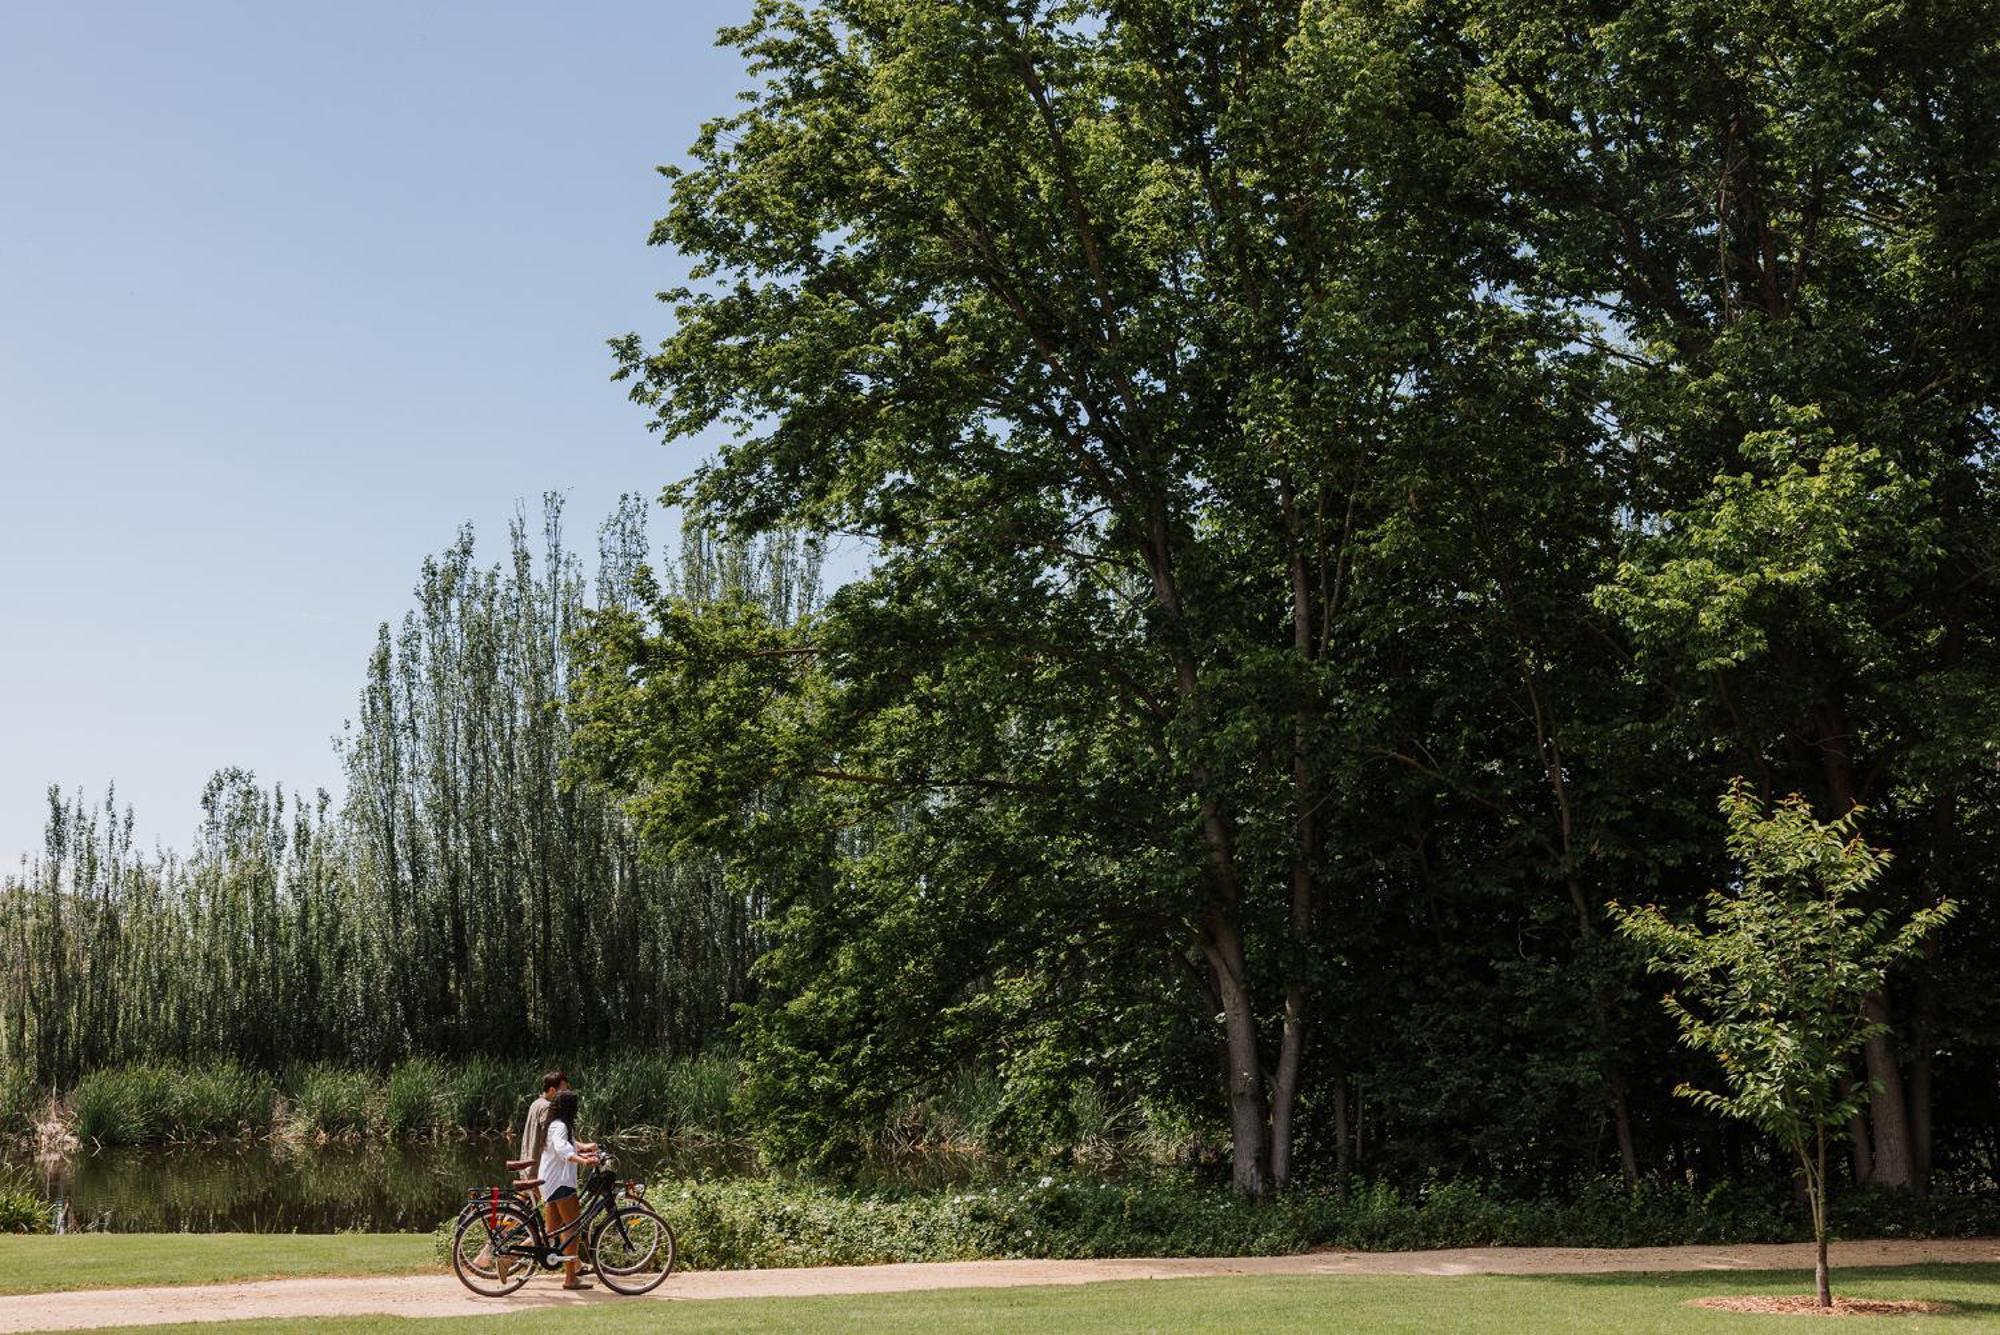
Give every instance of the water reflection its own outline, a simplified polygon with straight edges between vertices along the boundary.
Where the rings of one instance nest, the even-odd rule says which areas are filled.
[[[127,1232],[180,1231],[315,1232],[360,1231],[427,1231],[457,1209],[467,1186],[501,1180],[512,1147],[497,1138],[429,1144],[294,1147],[276,1143],[88,1151],[23,1163],[49,1198],[68,1202],[72,1227]],[[651,1181],[740,1175],[755,1171],[749,1151],[736,1146],[650,1141],[614,1146],[620,1172]]]

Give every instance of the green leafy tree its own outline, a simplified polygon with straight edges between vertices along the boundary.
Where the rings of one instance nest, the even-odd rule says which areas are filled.
[[[1065,949],[1069,972],[1136,996],[1163,975],[1215,1037],[1237,1189],[1253,1194],[1288,1180],[1311,1034],[1338,1044],[1326,950],[1343,917],[1333,860],[1340,786],[1362,759],[1346,666],[1362,661],[1366,607],[1353,577],[1356,546],[1386,512],[1413,503],[1404,468],[1417,443],[1486,415],[1480,358],[1501,347],[1538,387],[1559,369],[1570,328],[1503,290],[1519,254],[1502,229],[1466,210],[1495,171],[1479,142],[1453,133],[1472,62],[1421,14],[1360,4],[1090,3],[1001,0],[767,0],[729,32],[760,80],[742,111],[705,126],[654,236],[693,258],[700,285],[670,295],[679,327],[657,349],[622,340],[623,373],[676,437],[726,426],[736,437],[679,495],[709,519],[752,529],[774,523],[866,536],[881,555],[805,645],[840,689],[788,780],[883,791],[839,800],[896,803],[896,821],[991,835],[990,857],[931,859],[924,894],[934,913],[1034,925],[1039,950]],[[1582,396],[1517,394],[1509,424],[1538,450],[1585,435]],[[957,973],[964,1005],[1011,966]],[[937,992],[903,991],[911,1016],[937,1014]]]
[[[1632,673],[1662,738],[1711,761],[1681,791],[1711,791],[1731,773],[1750,776],[1764,798],[1801,791],[1832,815],[1866,803],[1877,838],[1911,853],[1885,874],[1881,894],[1911,907],[1966,893],[1991,862],[1990,758],[2000,739],[2000,495],[1993,467],[2000,360],[2000,129],[2000,6],[1985,0],[1878,5],[1837,0],[1666,0],[1610,5],[1588,0],[1481,0],[1475,27],[1491,59],[1482,69],[1482,132],[1510,144],[1523,239],[1537,257],[1524,287],[1586,317],[1605,383],[1606,451],[1620,495],[1619,562],[1597,599],[1632,648]],[[1905,968],[1870,1008],[1890,1024],[1868,1042],[1863,1061],[1874,1096],[1856,1126],[1856,1172],[1884,1186],[1922,1188],[1931,1171],[1932,1071],[1940,1013],[1988,1005],[1979,986],[1939,996],[1936,965]]]
[[[1781,1143],[1803,1176],[1817,1246],[1816,1287],[1820,1306],[1832,1305],[1827,1262],[1827,1136],[1861,1109],[1867,1096],[1847,1079],[1851,1061],[1882,1026],[1868,1014],[1866,998],[1879,992],[1892,965],[1913,956],[1954,911],[1947,901],[1902,918],[1870,903],[1891,855],[1864,842],[1857,833],[1858,810],[1821,824],[1805,800],[1794,794],[1766,810],[1740,781],[1723,800],[1730,848],[1743,869],[1739,885],[1709,894],[1701,923],[1676,923],[1654,906],[1614,909],[1620,930],[1648,951],[1658,969],[1679,978],[1681,990],[1663,999],[1687,1046],[1715,1057],[1725,1077],[1722,1089],[1681,1086],[1678,1092],[1705,1108],[1752,1124]]]

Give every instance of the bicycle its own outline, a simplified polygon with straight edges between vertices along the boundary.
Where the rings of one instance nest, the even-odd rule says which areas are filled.
[[[618,1180],[611,1171],[614,1161],[605,1154],[580,1186],[586,1205],[576,1219],[553,1231],[545,1229],[541,1215],[520,1193],[540,1185],[540,1179],[516,1179],[505,1186],[470,1189],[455,1229],[451,1254],[454,1273],[470,1291],[485,1297],[505,1297],[520,1289],[537,1270],[556,1270],[572,1259],[580,1260],[617,1293],[634,1296],[650,1292],[671,1275],[677,1260],[677,1242],[669,1224],[644,1201],[644,1184]],[[574,1259],[565,1253],[572,1242],[578,1242],[578,1254]]]

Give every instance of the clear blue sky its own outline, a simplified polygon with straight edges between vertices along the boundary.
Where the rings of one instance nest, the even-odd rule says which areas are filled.
[[[375,626],[405,609],[420,560],[470,520],[492,550],[517,502],[565,489],[575,534],[585,539],[621,490],[652,494],[695,462],[695,445],[663,446],[609,376],[604,338],[631,329],[659,336],[669,315],[650,295],[678,281],[681,261],[644,243],[666,194],[652,167],[678,158],[703,118],[728,110],[745,80],[737,54],[713,47],[714,29],[747,13],[750,0],[674,0],[627,4],[78,3],[11,5],[0,28],[0,536],[0,868],[39,844],[46,785],[100,792],[114,778],[146,841],[185,846],[206,774],[231,763],[296,787],[338,786],[330,739],[351,714]]]

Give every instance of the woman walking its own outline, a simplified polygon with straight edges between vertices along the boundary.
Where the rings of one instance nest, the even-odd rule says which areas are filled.
[[[575,1221],[581,1212],[577,1188],[577,1166],[597,1163],[597,1144],[576,1142],[574,1136],[579,1100],[575,1091],[565,1088],[551,1099],[546,1136],[541,1151],[540,1170],[546,1224],[551,1233]],[[582,1289],[590,1286],[579,1278],[580,1264],[576,1258],[578,1239],[571,1236],[563,1250],[571,1259],[565,1263],[564,1289]]]

